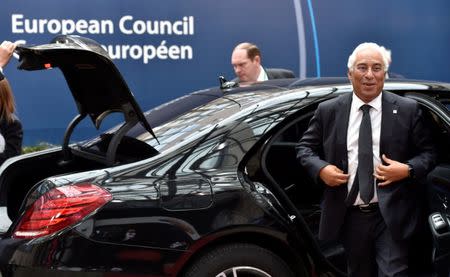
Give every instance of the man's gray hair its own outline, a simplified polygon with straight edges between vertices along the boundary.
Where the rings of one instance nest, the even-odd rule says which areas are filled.
[[[356,60],[356,56],[360,51],[368,49],[372,49],[378,51],[381,55],[383,60],[384,66],[384,71],[388,72],[389,65],[389,61],[387,52],[385,48],[375,43],[371,42],[366,42],[359,44],[353,51],[351,55],[349,56],[347,66],[350,71],[353,67]]]

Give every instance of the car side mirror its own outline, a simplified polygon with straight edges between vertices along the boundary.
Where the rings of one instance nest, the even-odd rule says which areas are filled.
[[[239,87],[239,83],[231,81],[227,81],[224,76],[219,76],[220,88],[221,89],[230,89],[235,87]]]

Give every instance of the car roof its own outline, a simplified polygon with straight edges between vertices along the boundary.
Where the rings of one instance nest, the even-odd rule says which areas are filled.
[[[284,91],[292,91],[300,89],[306,90],[324,87],[334,87],[347,88],[351,89],[351,85],[347,77],[322,77],[320,78],[290,79],[275,79],[259,83],[255,83],[249,86],[229,88],[230,89],[222,89],[218,86],[200,90],[190,93],[145,112],[147,118],[152,126],[157,126],[173,117],[175,113],[180,114],[188,111],[193,108],[203,105],[217,98],[228,97],[235,94],[246,94],[251,93],[253,97],[246,100],[257,102],[266,97],[267,93],[272,93]],[[423,91],[432,90],[434,91],[439,90],[445,91],[450,90],[450,84],[441,82],[405,79],[386,79],[384,89],[389,90],[419,90]]]

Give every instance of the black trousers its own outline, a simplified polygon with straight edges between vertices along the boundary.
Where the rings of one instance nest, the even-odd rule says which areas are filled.
[[[393,277],[408,276],[408,242],[403,240],[399,241],[394,240],[388,230],[381,214],[377,207],[370,210],[363,211],[356,207],[350,207],[347,213],[342,232],[342,241],[347,254],[348,264],[348,273],[350,277],[382,277],[386,276]]]

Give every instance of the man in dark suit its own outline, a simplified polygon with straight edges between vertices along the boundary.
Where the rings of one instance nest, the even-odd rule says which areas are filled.
[[[231,81],[242,83],[252,83],[260,81],[265,81],[271,79],[291,78],[295,78],[294,73],[290,70],[278,68],[263,68],[261,64],[261,53],[258,47],[254,44],[248,42],[244,42],[237,45],[232,52],[231,61],[232,66],[237,77]]]
[[[297,155],[302,165],[316,181],[325,184],[319,234],[319,238],[325,240],[341,239],[348,257],[348,268],[349,276],[408,276],[408,241],[420,221],[419,198],[420,191],[419,180],[425,177],[434,165],[435,153],[431,139],[417,102],[382,90],[389,64],[380,46],[374,43],[364,43],[357,46],[348,59],[348,77],[353,87],[353,92],[322,103],[318,107],[297,148]]]
[[[0,46],[0,80],[3,80],[4,78],[3,72],[3,68],[7,65],[12,56],[16,46],[14,43],[7,41],[3,41],[1,45]]]

